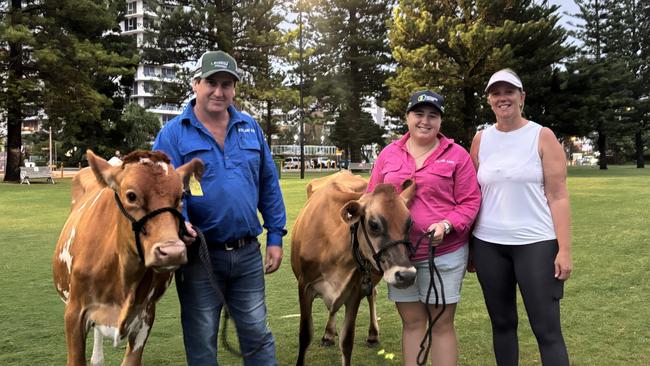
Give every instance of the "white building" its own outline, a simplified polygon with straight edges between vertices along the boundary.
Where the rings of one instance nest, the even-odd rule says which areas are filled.
[[[152,98],[155,83],[169,81],[176,79],[175,68],[179,65],[169,64],[162,65],[144,64],[139,64],[134,79],[132,90],[131,101],[136,102],[149,111],[159,116],[162,125],[183,112],[174,105],[154,105]],[[152,28],[158,17],[148,6],[143,0],[126,0],[127,4],[126,20],[120,24],[123,34],[136,36],[137,47],[141,47],[148,42],[148,38],[147,30]]]

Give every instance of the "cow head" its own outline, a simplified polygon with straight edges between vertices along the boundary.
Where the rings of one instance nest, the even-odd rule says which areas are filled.
[[[95,155],[92,151],[88,150],[87,155],[90,166],[96,178],[101,185],[110,187],[119,198],[118,207],[121,203],[128,219],[142,222],[142,229],[134,235],[138,239],[125,241],[132,246],[131,251],[140,254],[145,266],[161,272],[174,270],[187,261],[187,249],[179,234],[184,228],[182,218],[178,213],[181,209],[183,192],[193,174],[200,181],[205,167],[199,159],[195,159],[175,170],[166,155],[160,152],[144,151],[135,151],[126,156],[121,166],[112,166],[105,160]],[[135,244],[140,241],[140,248]]]
[[[410,261],[410,253],[407,245],[402,245],[408,238],[411,225],[411,219],[407,205],[415,193],[415,184],[410,179],[402,184],[402,193],[398,195],[393,186],[389,184],[380,184],[376,186],[373,192],[367,193],[358,200],[346,203],[341,210],[341,216],[350,226],[358,223],[357,234],[360,252],[379,272],[383,272],[383,279],[388,283],[400,288],[409,286],[414,282],[416,272]]]

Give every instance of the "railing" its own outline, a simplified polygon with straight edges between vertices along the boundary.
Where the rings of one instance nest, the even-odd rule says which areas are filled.
[[[335,156],[337,151],[336,146],[307,145],[304,145],[304,154],[307,156]],[[272,145],[271,148],[272,154],[275,156],[300,156],[300,145]]]

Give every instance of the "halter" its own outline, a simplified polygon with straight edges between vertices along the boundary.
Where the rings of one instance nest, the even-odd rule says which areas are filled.
[[[372,285],[370,275],[372,268],[371,263],[361,254],[357,234],[358,229],[360,225],[368,246],[369,246],[372,252],[372,256],[378,271],[382,276],[384,272],[380,265],[383,261],[383,256],[386,251],[397,245],[402,244],[411,252],[412,246],[408,238],[412,223],[410,221],[404,239],[390,241],[381,245],[378,251],[376,251],[369,238],[365,225],[365,215],[362,215],[358,221],[350,226],[351,239],[353,255],[358,268],[362,275],[362,289],[364,293],[364,296],[369,296],[372,291]]]
[[[188,233],[185,227],[185,221],[183,216],[177,209],[170,207],[166,207],[154,210],[148,213],[139,220],[136,220],[127,212],[122,203],[116,191],[115,194],[115,199],[121,212],[130,222],[135,236],[136,246],[140,260],[144,263],[144,252],[140,238],[140,234],[147,236],[147,232],[144,225],[152,218],[165,212],[169,212],[178,219],[179,225],[179,237],[187,236]]]

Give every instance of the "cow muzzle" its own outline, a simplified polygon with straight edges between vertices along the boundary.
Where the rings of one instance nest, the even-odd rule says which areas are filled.
[[[153,247],[153,255],[152,262],[150,265],[156,272],[165,272],[174,270],[187,262],[187,249],[184,243],[180,240],[169,240],[164,242],[155,244]]]
[[[405,288],[413,284],[415,280],[416,276],[416,269],[412,266],[408,267],[398,266],[393,266],[385,271],[383,277],[384,281],[398,288]]]

